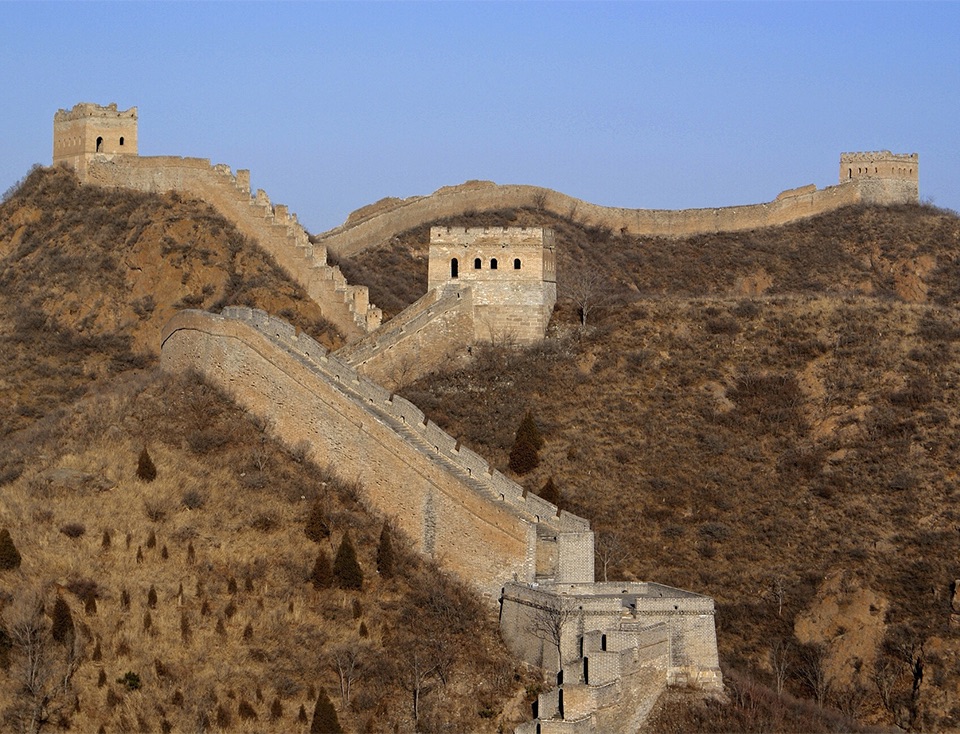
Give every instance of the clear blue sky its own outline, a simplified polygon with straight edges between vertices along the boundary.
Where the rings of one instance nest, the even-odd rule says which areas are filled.
[[[199,156],[252,171],[252,184],[295,211],[310,231],[319,232],[342,223],[350,211],[384,197],[420,195],[470,179],[541,185],[603,205],[646,208],[712,207],[770,201],[783,189],[813,183],[823,187],[837,182],[840,152],[883,149],[920,155],[921,199],[960,210],[960,4],[954,3],[480,3],[34,3],[0,4],[0,69],[2,73],[0,129],[7,148],[0,158],[0,192],[21,177],[33,163],[50,164],[53,113],[81,101],[139,107],[140,154]]]

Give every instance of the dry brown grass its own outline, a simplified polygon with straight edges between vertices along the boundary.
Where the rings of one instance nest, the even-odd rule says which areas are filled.
[[[445,675],[431,678],[421,700],[421,729],[494,731],[528,712],[504,705],[529,682],[529,674],[512,664],[496,635],[495,622],[467,589],[415,555],[401,536],[394,537],[398,571],[390,582],[377,579],[375,554],[383,520],[361,505],[362,489],[340,479],[333,468],[304,464],[302,450],[277,444],[266,425],[194,378],[161,376],[153,367],[160,327],[166,314],[181,306],[218,308],[225,303],[243,303],[279,313],[335,346],[315,307],[263,255],[205,207],[170,196],[159,197],[78,187],[71,173],[59,170],[35,172],[0,209],[0,393],[8,410],[0,436],[0,527],[8,528],[23,559],[19,569],[0,573],[0,719],[3,730],[18,728],[13,716],[21,696],[23,649],[7,643],[10,618],[35,590],[50,610],[57,594],[68,601],[75,621],[79,664],[67,695],[56,696],[50,725],[81,731],[160,730],[298,731],[300,707],[311,713],[320,687],[326,688],[348,730],[391,731],[414,728],[401,663],[411,638],[439,641],[430,654],[442,655]],[[353,539],[365,577],[363,592],[314,589],[307,579],[319,547],[303,533],[307,510],[317,500],[324,506],[332,533],[324,543],[331,556],[345,532]],[[363,665],[347,703],[331,661],[344,646],[358,648]],[[146,446],[159,473],[151,483],[136,479],[138,457]]]
[[[204,203],[183,201],[173,194],[161,196],[80,186],[71,170],[38,168],[24,182],[19,191],[0,207],[0,347],[6,363],[0,389],[0,401],[12,408],[0,428],[0,435],[18,429],[84,394],[99,380],[152,363],[158,353],[161,328],[177,310],[186,307],[219,310],[226,305],[250,305],[280,315],[332,348],[342,340],[300,288],[289,281],[270,259]]]
[[[770,682],[769,653],[776,640],[794,638],[794,618],[811,605],[829,574],[845,569],[885,601],[881,622],[888,641],[877,652],[879,663],[894,661],[893,697],[880,695],[872,667],[852,658],[841,631],[825,641],[838,676],[863,689],[836,689],[829,700],[870,722],[951,728],[960,720],[949,693],[960,679],[960,635],[950,621],[949,601],[960,555],[956,504],[960,369],[956,349],[960,316],[952,304],[952,274],[960,247],[960,220],[950,213],[917,206],[892,208],[858,207],[778,230],[667,241],[633,242],[562,222],[561,265],[593,263],[624,296],[586,333],[578,332],[573,310],[561,303],[550,338],[541,348],[525,351],[484,349],[469,368],[423,379],[404,393],[444,427],[505,469],[513,434],[526,409],[532,410],[547,440],[538,470],[521,480],[533,491],[554,476],[565,506],[591,519],[595,530],[619,536],[632,553],[610,570],[613,576],[655,580],[708,593],[717,599],[721,654],[726,664]],[[773,278],[765,296],[740,295],[740,277],[760,269]],[[945,651],[924,659],[927,670],[916,691],[912,671],[924,644]],[[924,286],[898,291],[911,267]],[[795,695],[810,696],[797,673],[786,685]],[[905,636],[911,644],[888,642]]]
[[[24,561],[18,571],[0,574],[0,596],[13,602],[29,584],[39,585],[48,600],[60,590],[72,608],[84,652],[73,686],[80,703],[68,718],[74,730],[138,728],[189,730],[225,706],[232,731],[297,730],[294,718],[302,703],[310,712],[319,685],[330,691],[343,722],[352,730],[408,730],[413,727],[400,665],[410,638],[443,639],[447,681],[433,680],[422,702],[424,731],[457,728],[492,732],[500,722],[501,703],[527,681],[499,643],[494,622],[469,592],[423,561],[398,537],[398,575],[387,582],[377,578],[375,557],[382,521],[359,504],[359,489],[340,480],[330,470],[298,462],[266,432],[263,425],[196,380],[146,373],[74,406],[70,416],[23,437],[36,453],[19,478],[3,487],[0,525],[10,528]],[[331,555],[346,531],[354,539],[364,576],[364,591],[315,590],[308,580],[317,547],[303,532],[309,509],[319,498],[334,532],[323,544]],[[346,645],[360,648],[364,671],[354,683],[349,705],[341,700],[332,662],[336,649]],[[2,673],[0,708],[8,711],[16,696],[16,648],[11,668]],[[159,473],[150,484],[136,478],[137,457],[146,443]],[[137,673],[143,686],[135,692],[115,682],[129,672]],[[199,430],[228,440],[191,445],[190,436]],[[60,532],[65,524],[83,522],[88,532],[75,538]],[[286,714],[271,723],[269,706],[278,697]],[[202,491],[202,507],[184,500]],[[89,596],[96,598],[94,614],[84,612]],[[101,670],[106,672],[106,685],[97,685]],[[498,712],[492,719],[480,716],[487,709]],[[112,537],[108,548],[103,545],[104,530]],[[361,622],[369,637],[359,636]]]

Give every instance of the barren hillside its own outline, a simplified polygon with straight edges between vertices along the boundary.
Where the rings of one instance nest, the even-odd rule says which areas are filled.
[[[452,225],[548,224],[558,230],[560,300],[551,338],[538,350],[485,350],[469,369],[425,378],[404,393],[447,430],[506,468],[513,433],[529,408],[546,438],[539,468],[518,480],[537,492],[552,476],[564,505],[590,519],[599,533],[598,573],[631,579],[651,579],[713,595],[718,600],[718,633],[724,665],[764,684],[838,708],[866,723],[932,730],[960,727],[960,604],[952,601],[960,571],[957,455],[960,418],[960,315],[955,308],[960,257],[960,220],[952,213],[914,205],[894,208],[857,207],[778,229],[673,241],[624,238],[525,210],[459,218]],[[398,263],[397,270],[370,280],[372,298],[399,306],[409,299],[407,282],[424,274],[427,228],[396,238],[390,253],[367,253],[341,267],[360,278],[385,260]],[[587,329],[579,329],[574,293],[584,271],[596,272]],[[685,719],[687,726],[723,730],[739,719],[717,716],[709,721]],[[678,714],[672,710],[660,723],[668,731]]]
[[[401,535],[389,532],[393,562],[384,562],[383,521],[360,504],[358,488],[336,476],[336,467],[312,467],[295,448],[279,446],[266,426],[196,379],[165,376],[155,369],[160,326],[176,308],[246,304],[281,314],[333,347],[340,338],[269,259],[205,205],[180,199],[79,187],[71,172],[36,170],[0,207],[0,393],[5,409],[0,444],[0,729],[98,731],[306,731],[320,695],[328,696],[346,730],[496,731],[523,718],[536,689],[529,674],[514,665],[497,637],[495,622],[469,591],[412,552]],[[346,559],[354,547],[361,579]]]

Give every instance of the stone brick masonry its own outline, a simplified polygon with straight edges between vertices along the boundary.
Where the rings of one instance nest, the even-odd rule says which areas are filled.
[[[164,329],[160,364],[169,371],[195,370],[232,395],[237,402],[268,421],[280,438],[292,445],[303,445],[313,460],[330,463],[347,476],[358,478],[371,505],[390,516],[422,552],[437,558],[442,565],[476,587],[491,605],[500,602],[501,629],[505,642],[522,659],[558,672],[559,687],[541,696],[533,716],[554,731],[607,731],[621,728],[618,721],[638,722],[661,687],[668,683],[691,683],[709,689],[720,688],[712,599],[654,584],[594,584],[593,536],[588,522],[528,493],[425,418],[415,406],[366,379],[292,326],[261,311],[232,307],[219,316],[199,311],[181,311]],[[561,632],[559,657],[537,627],[538,615],[560,609],[571,612]]]
[[[522,733],[635,731],[664,684],[692,684],[711,691],[721,688],[712,599],[653,583],[594,583],[593,535],[588,522],[528,493],[428,420],[415,406],[358,373],[357,368],[380,382],[398,384],[412,370],[422,372],[456,356],[477,341],[529,344],[542,339],[556,298],[556,263],[552,232],[534,228],[434,228],[431,232],[428,293],[379,331],[381,311],[369,303],[366,288],[349,285],[285,207],[271,204],[263,190],[250,196],[249,173],[199,159],[137,156],[137,111],[81,103],[54,119],[54,162],[73,166],[84,183],[152,191],[181,191],[210,203],[275,257],[354,343],[335,356],[288,324],[259,311],[232,307],[220,315],[184,310],[164,329],[160,363],[168,370],[196,370],[270,425],[290,445],[304,445],[311,457],[360,482],[370,505],[392,518],[420,550],[475,587],[492,606],[499,603],[502,637],[517,656],[556,673],[556,687],[538,697],[533,722],[519,728]],[[884,152],[843,154],[838,185],[819,192],[813,185],[786,191],[770,204],[677,212],[604,208],[536,187],[501,187],[481,182],[441,190],[432,196],[379,203],[353,215],[345,226],[327,233],[322,242],[334,251],[347,255],[432,219],[465,211],[532,205],[618,232],[670,236],[780,224],[860,201],[894,203],[918,199],[918,157]]]
[[[61,110],[56,113],[54,123],[54,163],[73,166],[82,182],[106,187],[127,188],[150,192],[178,191],[208,203],[234,224],[241,233],[257,241],[321,308],[325,317],[336,325],[348,340],[355,340],[380,326],[382,315],[380,309],[370,304],[367,287],[349,285],[338,267],[328,265],[324,246],[311,244],[306,231],[284,205],[274,205],[262,189],[251,196],[249,170],[239,170],[235,176],[225,164],[210,165],[210,160],[169,156],[143,157],[137,155],[137,109],[118,112],[114,104],[106,108],[82,102],[69,111]]]

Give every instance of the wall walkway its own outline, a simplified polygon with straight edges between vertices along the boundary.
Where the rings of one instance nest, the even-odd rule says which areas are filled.
[[[172,371],[195,370],[225,390],[250,411],[269,419],[280,437],[292,446],[306,441],[312,459],[333,465],[340,474],[360,480],[373,507],[394,518],[420,549],[479,590],[491,604],[497,603],[504,579],[536,580],[538,532],[559,539],[555,578],[572,582],[593,580],[593,535],[588,522],[533,495],[488,465],[486,461],[432,423],[414,405],[362,377],[314,341],[285,322],[249,308],[229,308],[220,316],[198,311],[182,311],[164,329],[160,364]]]
[[[339,256],[350,256],[370,247],[378,246],[397,234],[440,218],[458,215],[468,211],[489,211],[511,208],[532,207],[576,220],[590,226],[610,228],[611,232],[638,235],[676,237],[722,231],[735,231],[779,225],[820,214],[869,199],[871,190],[864,197],[864,184],[857,180],[818,190],[813,186],[802,187],[785,192],[769,203],[730,207],[676,210],[632,209],[599,206],[549,189],[525,185],[500,185],[490,182],[470,182],[461,186],[445,187],[430,195],[405,199],[390,199],[357,211],[349,217],[346,223],[314,238]]]
[[[398,389],[468,353],[468,349],[476,342],[472,290],[468,287],[434,288],[380,328],[362,339],[338,350],[337,356],[362,374],[380,384]]]

